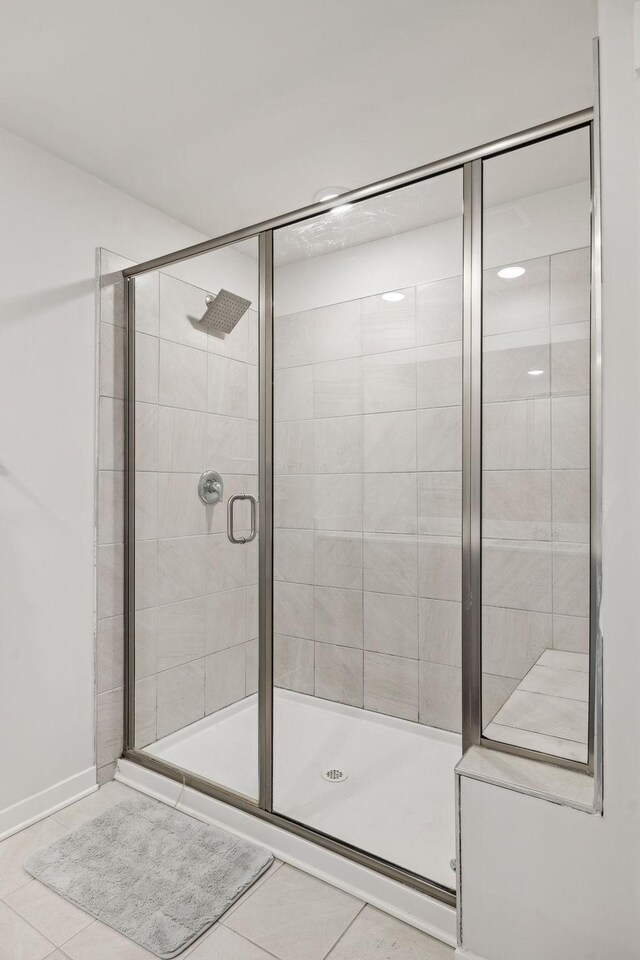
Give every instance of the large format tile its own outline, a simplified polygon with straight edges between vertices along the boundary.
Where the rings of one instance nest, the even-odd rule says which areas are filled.
[[[316,640],[323,642],[361,648],[363,644],[363,600],[361,591],[316,586],[314,590],[314,635]]]
[[[551,368],[552,372],[551,387],[553,396],[578,395],[588,395],[590,387],[590,331],[588,325],[576,324],[563,329],[575,333],[575,339],[554,340],[551,347]]]
[[[157,736],[161,738],[203,717],[204,709],[205,670],[203,658],[171,669],[158,674],[157,679]]]
[[[53,952],[54,945],[39,933],[23,919],[15,913],[4,903],[0,902],[0,957],[4,960],[42,960]]]
[[[157,702],[157,676],[150,676],[135,681],[135,748],[142,748],[156,740],[157,724],[156,706]]]
[[[312,474],[314,469],[314,420],[297,420],[276,423],[274,429],[274,444],[273,449],[274,471],[275,475],[292,474]]]
[[[414,410],[405,412],[368,414],[363,417],[363,470],[368,473],[403,472],[416,472],[416,414]]]
[[[268,953],[227,927],[219,924],[211,933],[202,940],[189,955],[190,960],[273,960],[273,954]]]
[[[482,655],[483,669],[490,674],[515,678],[522,678],[538,659],[543,652],[552,645],[552,614],[535,612],[527,609],[508,609],[484,605],[482,611]]]
[[[136,402],[135,431],[135,466],[137,471],[157,471],[159,459],[159,406],[155,404]]]
[[[314,476],[284,476],[274,478],[274,523],[276,527],[307,529],[313,529],[314,493]]]
[[[590,582],[590,553],[588,544],[556,543],[553,547],[553,612],[557,614],[580,617],[589,617]]]
[[[368,473],[363,476],[363,529],[368,533],[417,534],[417,477],[415,473]]]
[[[490,538],[546,540],[551,539],[551,472],[547,470],[484,470],[482,480],[482,513],[483,535]]]
[[[161,671],[204,656],[205,650],[206,618],[206,602],[204,597],[159,606],[158,610],[157,627],[157,670]]]
[[[361,901],[285,864],[224,921],[226,926],[266,949],[280,960],[322,960],[362,907]]]
[[[159,342],[157,338],[143,334],[137,332],[135,347],[136,352],[135,359],[136,368],[135,377],[135,386],[136,398],[140,401],[152,403],[158,403]]]
[[[461,617],[462,613],[460,601],[452,601],[421,598],[419,602],[419,656],[421,660],[433,661],[451,666],[461,667]]]
[[[0,843],[0,896],[3,897],[28,883],[31,879],[22,866],[26,857],[39,848],[46,846],[64,836],[67,830],[61,823],[50,818],[38,822],[27,828],[7,838]]]
[[[124,475],[123,471],[100,470],[98,474],[98,540],[99,544],[110,543],[121,543],[124,539]]]
[[[313,530],[302,530],[291,528],[282,528],[274,530],[274,580],[313,584],[314,540]]]
[[[353,534],[337,531],[327,531],[325,532],[316,532],[313,541],[313,581],[316,585],[334,587],[340,587],[357,590],[362,589],[363,575],[363,563],[362,534]]]
[[[124,800],[129,799],[138,795],[134,790],[116,781],[112,781],[101,786],[99,790],[80,800],[56,812],[55,819],[68,829],[75,829],[83,825],[90,820],[98,816],[114,805]],[[50,843],[59,836],[55,836],[41,844]],[[50,823],[50,820],[42,823]]]
[[[558,541],[566,541],[588,543],[590,530],[590,473],[587,469],[579,470],[552,470],[553,532],[553,540]]]
[[[314,694],[314,641],[297,637],[289,637],[276,634],[274,638],[274,682],[276,686],[310,695]]]
[[[157,623],[157,606],[144,610],[136,611],[135,620],[135,638],[136,652],[135,661],[136,679],[140,679],[155,673],[156,669]]]
[[[135,604],[137,610],[153,606],[158,602],[158,544],[156,540],[138,541],[135,547]]]
[[[524,747],[554,756],[562,757],[584,763],[587,759],[587,744],[558,737],[553,737],[509,726],[504,726],[495,722],[491,722],[485,727],[484,734],[487,738]]]
[[[247,589],[243,587],[208,595],[206,599],[206,650],[209,654],[244,643],[248,637],[247,620],[248,616],[247,605]]]
[[[316,697],[357,707],[363,707],[363,651],[352,648],[325,643],[315,643],[315,685],[314,692]]]
[[[257,441],[256,423],[250,420],[213,414],[208,414],[206,426],[206,460],[208,469],[214,469],[223,475],[228,474],[240,475],[257,473]]]
[[[123,616],[100,620],[97,624],[97,694],[122,686],[124,681],[124,662]]]
[[[200,499],[198,492],[199,475],[187,473],[159,473],[158,478],[158,536],[162,539],[203,535],[208,532],[207,509]]]
[[[245,651],[246,645],[242,644],[207,656],[205,664],[205,714],[210,714],[244,698],[245,694]]]
[[[365,533],[363,539],[363,564],[364,588],[374,592],[413,596],[417,596],[417,580],[418,550],[417,537],[411,535],[377,534]]]
[[[364,707],[383,714],[413,721],[418,721],[418,699],[419,667],[418,660],[365,651],[364,660]]]
[[[516,690],[493,719],[495,723],[527,730],[549,736],[586,743],[588,720],[588,703],[580,701]]]
[[[55,945],[60,946],[89,924],[93,922],[93,918],[37,880],[33,880],[7,897],[6,903],[40,933]]]
[[[274,369],[312,364],[313,360],[313,320],[310,312],[277,317],[274,320]]]
[[[462,404],[462,345],[460,341],[434,345],[417,348],[417,408],[458,406]]]
[[[381,294],[362,299],[362,351],[363,355],[399,350],[415,346],[416,339],[415,324],[415,288],[412,287],[393,292],[401,295],[403,299],[385,300]]]
[[[124,423],[125,409],[123,400],[107,397],[101,397],[99,403],[99,419],[98,458],[100,470],[122,470],[124,466]]]
[[[299,366],[274,371],[274,418],[276,422],[313,418],[313,365]]]
[[[123,702],[124,694],[122,686],[97,695],[97,726],[96,749],[96,765],[101,767],[116,760],[122,755],[123,743]]]
[[[292,636],[313,639],[314,633],[314,589],[312,585],[277,581],[274,584],[274,629],[276,633]]]
[[[418,658],[418,601],[416,597],[398,596],[392,594],[364,592],[364,646],[366,650],[403,657]]]
[[[418,473],[418,533],[430,535],[460,535],[462,520],[462,480],[461,471]]]
[[[124,398],[124,369],[125,347],[125,332],[123,327],[109,323],[101,322],[100,328],[99,359],[100,357],[99,384],[100,396],[119,398]]]
[[[315,420],[314,429],[314,469],[317,474],[350,473],[358,473],[362,471],[362,440],[363,418],[359,416],[352,417],[335,417]]]
[[[484,403],[490,402],[525,399],[550,395],[550,345],[544,342],[525,345],[516,345],[510,337],[484,337],[483,342],[482,373],[482,390]]]
[[[574,617],[559,615],[553,615],[553,646],[555,650],[587,654],[589,649],[589,618]]]
[[[589,433],[590,415],[589,396],[571,396],[552,399],[552,466],[556,469],[589,469],[590,438]]]
[[[521,264],[515,264],[525,268],[525,273],[515,279],[505,279],[498,276],[498,266],[483,270],[483,333],[487,335],[548,327],[549,323],[549,257],[542,257],[534,260],[525,261]]]
[[[552,612],[552,556],[550,543],[509,540],[483,540],[483,599],[487,605],[543,612]]]
[[[360,356],[362,351],[361,330],[361,315],[362,309],[360,300],[351,300],[317,308],[311,311],[313,326],[313,353],[314,363],[318,363]]]
[[[164,405],[202,411],[207,410],[207,355],[200,350],[161,339],[159,358],[159,402]]]
[[[358,474],[342,474],[316,475],[314,481],[314,525],[316,530],[361,531],[363,522],[362,475]]]
[[[416,349],[410,349],[365,356],[362,361],[362,375],[363,409],[364,413],[378,413],[416,409]]]
[[[419,661],[419,723],[454,732],[460,732],[462,719],[461,678],[461,668],[427,661]]]
[[[417,439],[418,471],[456,471],[461,469],[462,451],[462,407],[442,407],[418,410],[417,419]]]
[[[529,470],[548,469],[551,464],[551,451],[550,400],[543,398],[538,399],[502,402],[483,404],[483,470]]]
[[[457,276],[426,284],[417,287],[416,296],[416,324],[418,345],[426,345],[460,341],[462,337],[462,276]]]
[[[545,651],[538,661],[540,665],[552,667],[557,669],[572,670],[586,673],[589,669],[589,658],[586,653],[566,652],[568,651],[554,649]]]
[[[206,571],[205,588],[207,595],[246,586],[248,577],[246,546],[230,543],[226,532],[216,533],[206,537]]]
[[[319,418],[356,415],[362,414],[362,359],[358,357],[347,359],[314,364],[314,417]]]
[[[154,955],[124,936],[99,921],[94,921],[63,945],[64,952],[72,960],[153,960]]]
[[[207,397],[207,409],[209,413],[224,415],[233,417],[248,418],[248,364],[216,354],[209,354],[208,358]]]
[[[454,960],[454,949],[441,942],[371,906],[367,905],[356,918],[330,954],[329,960],[399,960]]]
[[[162,406],[159,411],[159,469],[163,471],[192,472],[202,472],[205,468],[205,433],[206,417],[205,413]]]
[[[459,538],[447,537],[421,537],[418,543],[419,578],[418,582],[419,596],[425,598],[459,601],[461,596],[461,544]]]
[[[154,539],[158,537],[158,475],[151,472],[143,472],[137,471],[135,478],[135,540]]]
[[[158,597],[160,604],[200,596],[205,593],[205,563],[206,537],[187,537],[175,539],[161,540],[158,544]]]
[[[160,274],[160,284],[159,325],[160,335],[163,339],[206,350],[207,346],[207,330],[198,323],[206,309],[206,291],[192,284],[164,274]]]
[[[537,664],[529,671],[519,685],[520,690],[587,702],[589,695],[589,680],[588,673],[572,670],[561,669]]]
[[[551,325],[557,325],[587,321],[590,317],[590,251],[588,246],[574,250],[555,254],[551,258],[551,304]]]

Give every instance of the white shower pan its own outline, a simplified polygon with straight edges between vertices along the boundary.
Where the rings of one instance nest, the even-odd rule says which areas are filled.
[[[274,689],[274,811],[453,889],[456,880],[449,863],[455,856],[455,823],[454,768],[461,756],[461,736],[419,724],[285,690]],[[146,752],[236,792],[255,799],[258,791],[258,708],[255,694],[146,747]],[[339,771],[341,778],[328,771]]]

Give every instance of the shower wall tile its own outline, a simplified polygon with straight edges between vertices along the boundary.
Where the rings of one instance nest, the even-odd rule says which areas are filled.
[[[417,463],[416,444],[416,411],[409,411],[397,413],[382,413],[363,416],[363,472],[368,473],[399,472],[415,472]]]
[[[365,356],[362,361],[363,412],[368,413],[390,412],[416,409],[416,352],[414,348]]]
[[[314,527],[318,530],[361,531],[363,523],[362,474],[334,474],[332,475],[316,475],[314,482]]]
[[[458,406],[462,403],[462,341],[419,347],[416,353],[417,365],[417,407],[422,408]]]
[[[319,586],[339,587],[361,591],[363,583],[363,556],[362,535],[335,531],[325,532],[316,532],[313,541],[313,574],[312,581]]]
[[[158,448],[159,444],[158,421],[158,405],[137,402],[135,423],[136,447],[135,452],[136,468],[141,471],[158,471]]]
[[[551,466],[551,410],[549,398],[483,404],[483,469],[488,470],[524,470],[547,469]]]
[[[156,740],[156,675],[135,681],[135,747],[141,749]]]
[[[417,344],[421,346],[459,341],[462,337],[462,277],[454,277],[418,286],[416,292],[416,318]]]
[[[248,364],[219,355],[211,354],[208,357],[208,374],[207,409],[209,413],[244,418],[248,418]]]
[[[368,533],[417,534],[417,475],[413,473],[370,473],[363,476],[363,529]]]
[[[144,334],[136,333],[135,355],[136,373],[135,387],[137,400],[145,402],[158,403],[159,351],[159,339]]]
[[[274,522],[276,527],[288,527],[304,529],[312,529],[314,513],[314,481],[312,476],[274,476]]]
[[[306,694],[313,695],[314,691],[314,655],[315,645],[311,640],[295,637],[289,637],[276,634],[274,638],[274,681],[276,686]]]
[[[205,298],[208,292],[183,281],[162,273],[159,277],[159,336],[164,341],[171,341],[207,351],[208,332],[198,324],[206,308]]]
[[[310,312],[295,314],[274,318],[274,367],[278,369],[313,364],[313,320]]]
[[[135,485],[135,540],[156,539],[158,535],[158,475],[150,472],[136,472]]]
[[[552,432],[552,448],[553,466],[557,469],[589,469],[589,398],[585,396],[570,397],[554,398],[551,402]]]
[[[205,663],[205,714],[208,715],[244,698],[246,690],[245,655],[246,644],[222,650],[207,657]]]
[[[461,667],[461,602],[419,598],[419,659],[456,667]]]
[[[362,648],[363,644],[363,601],[361,591],[317,586],[313,589],[314,607],[314,635],[316,640],[324,643]],[[278,632],[285,632],[279,629]]]
[[[417,538],[411,535],[365,533],[363,540],[363,566],[364,588],[370,591],[411,596],[417,596],[418,545]]]
[[[460,470],[462,465],[462,408],[458,406],[418,410],[417,418],[417,462],[419,471],[433,471],[440,470],[453,471]]]
[[[248,639],[247,618],[247,590],[242,588],[231,590],[209,595],[206,599],[206,652],[210,654],[234,646],[242,644]]]
[[[97,693],[99,694],[122,687],[124,680],[124,651],[123,628],[123,616],[116,617],[99,620],[97,627]]]
[[[205,656],[206,632],[206,602],[204,597],[158,606],[157,623],[157,661],[156,668],[159,672]]]
[[[177,473],[158,473],[157,477],[158,535],[161,539],[203,535],[207,534],[207,514],[197,493],[199,474]]]
[[[515,282],[497,277],[497,268],[486,269],[483,273],[484,285],[483,310],[483,332],[485,336],[502,333],[512,333],[519,330],[530,330],[549,326],[549,257],[544,257],[526,262],[526,273]]]
[[[588,321],[590,317],[590,259],[588,247],[553,255],[551,259],[550,295],[551,324],[555,326],[564,324]]]
[[[161,339],[159,354],[159,401],[163,405],[203,411],[207,410],[207,355],[200,350]]]
[[[587,653],[589,648],[589,622],[588,618],[553,615],[553,648],[559,650],[581,653]]]
[[[461,668],[428,661],[420,661],[419,668],[419,722],[437,728],[457,732],[461,731]]]
[[[484,337],[483,343],[482,380],[483,399],[485,403],[525,399],[548,396],[550,387],[550,347],[548,342],[523,346],[511,345],[517,336],[499,337]],[[539,375],[530,375],[531,370],[540,371]]]
[[[205,660],[201,659],[158,673],[157,678],[157,737],[162,738],[202,718],[205,712]]]
[[[390,594],[364,592],[364,646],[366,650],[401,657],[411,658],[416,661],[418,657],[418,597],[397,596]]]
[[[123,612],[124,553],[122,544],[101,544],[97,550],[97,576],[98,590],[97,613],[98,620],[120,616]]]
[[[314,425],[313,420],[298,420],[276,423],[274,427],[274,471],[278,474],[313,474],[314,462]]]
[[[135,595],[136,609],[142,609],[154,606],[158,603],[158,542],[154,540],[148,541],[137,541],[135,549]]]
[[[99,769],[119,758],[122,752],[123,734],[123,687],[121,686],[97,695],[97,753],[96,762]]]
[[[561,615],[579,617],[589,617],[589,544],[555,543],[553,547],[553,591],[554,597],[553,608],[554,612]]]
[[[206,422],[206,464],[216,464],[210,468],[215,469],[224,476],[228,474],[255,474],[257,467],[257,447],[255,441],[255,425],[247,419],[235,418],[220,415],[208,414]]]
[[[363,706],[364,673],[363,660],[363,651],[351,648],[318,642],[315,646],[315,683],[314,692],[316,697],[359,707]]]
[[[111,543],[119,543],[123,541],[124,508],[124,473],[120,471],[114,471],[100,470],[98,476],[98,543],[102,544]]]
[[[410,721],[418,721],[419,679],[416,660],[366,651],[364,655],[364,708]]]
[[[362,390],[362,359],[358,357],[314,364],[313,401],[315,418],[357,415],[363,411]]]
[[[344,473],[362,473],[363,419],[359,416],[339,417],[314,420],[314,471],[319,474]]]
[[[532,612],[528,609],[509,609],[484,605],[482,612],[483,648],[483,669],[489,674],[514,678],[520,680],[529,671],[545,650],[552,647],[552,614]]]
[[[274,580],[313,584],[314,549],[314,534],[312,530],[304,530],[281,528],[274,530]]]
[[[314,364],[353,357],[360,357],[362,353],[361,320],[362,309],[360,300],[352,300],[310,310],[313,324],[313,356]]]
[[[574,334],[575,339],[565,339],[556,341],[551,344],[551,384],[553,396],[588,395],[590,382],[590,348],[589,327],[585,324],[574,324],[561,328],[559,332],[568,332]]]
[[[101,396],[124,399],[125,332],[124,327],[114,325],[113,322],[101,322],[99,330],[99,384]]]
[[[160,293],[160,283],[158,274],[153,273],[136,276],[135,284],[136,331],[159,337]]]
[[[485,539],[483,553],[483,599],[487,605],[543,612],[552,612],[552,588],[553,580],[551,543],[542,542],[489,540]]]
[[[314,415],[313,410],[313,365],[307,365],[276,370],[274,376],[274,418],[276,422],[303,419],[312,419]]]
[[[258,691],[259,677],[259,642],[257,638],[248,641],[245,645],[245,696],[250,696],[254,694]]]
[[[459,601],[461,596],[461,544],[459,538],[449,537],[421,537],[418,542],[418,588],[420,597],[432,599]]]
[[[437,472],[418,474],[418,534],[461,536],[462,485],[461,471],[452,472],[441,471]]]
[[[280,634],[310,639],[314,638],[314,594],[313,587],[308,584],[291,583],[284,581],[275,581],[274,586],[274,631]]]
[[[142,610],[137,610],[135,616],[135,665],[136,679],[142,679],[157,672],[157,631],[158,607],[153,607]]]
[[[553,540],[558,541],[568,541],[588,544],[590,532],[590,474],[588,470],[567,470],[552,470],[553,523]]]
[[[206,414],[163,406],[159,408],[159,456],[158,469],[164,471],[187,472],[202,472],[205,468],[205,440]]]
[[[158,541],[158,602],[162,604],[204,595],[205,587],[206,537],[188,537],[184,538],[162,540]]]
[[[124,401],[102,396],[99,402],[99,466],[101,470],[124,470]]]
[[[551,470],[505,470],[497,471],[485,470],[483,474],[483,532],[485,537],[496,539],[517,539],[550,540],[552,512],[551,491]]]
[[[411,287],[396,292],[403,294],[403,299],[398,301],[386,301],[381,294],[362,299],[362,353],[365,355],[405,349],[416,345],[416,299],[415,288]]]

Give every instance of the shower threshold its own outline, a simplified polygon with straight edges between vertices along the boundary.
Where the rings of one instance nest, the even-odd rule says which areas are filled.
[[[449,863],[455,855],[455,823],[454,768],[461,756],[461,736],[424,725],[282,689],[274,689],[274,811],[452,889],[456,880]],[[250,696],[145,747],[145,752],[255,800],[258,789],[258,695]]]

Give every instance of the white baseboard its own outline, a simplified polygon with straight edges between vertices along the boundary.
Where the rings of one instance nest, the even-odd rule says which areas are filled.
[[[0,811],[0,841],[11,835],[52,814],[98,789],[96,781],[96,768],[93,766],[36,794],[18,802]]]
[[[182,785],[142,766],[125,760],[119,760],[115,779],[201,820],[218,826],[268,848],[278,858],[349,893],[452,946],[456,945],[456,916],[455,909],[415,890],[386,877],[274,825]]]

